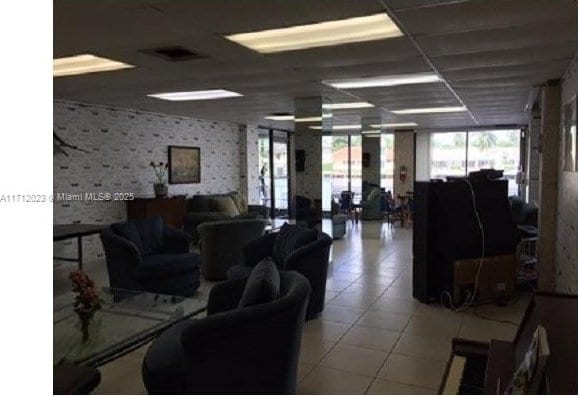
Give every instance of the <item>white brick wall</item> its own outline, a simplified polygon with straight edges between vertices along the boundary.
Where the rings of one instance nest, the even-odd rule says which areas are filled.
[[[168,145],[179,145],[201,147],[201,184],[169,185],[169,195],[221,193],[241,189],[241,157],[239,124],[208,121],[176,116],[82,104],[65,101],[54,101],[54,131],[68,143],[86,149],[89,153],[68,150],[69,157],[54,154],[53,167],[53,179],[54,193],[61,192],[77,193],[84,192],[133,192],[139,197],[150,197],[154,195],[152,186],[155,180],[154,172],[149,165],[150,161],[168,161]],[[53,220],[55,224],[76,222],[105,224],[124,220],[126,216],[125,202],[55,202],[53,206]],[[85,238],[85,260],[90,260],[102,255],[102,249],[98,236]],[[55,255],[76,255],[76,243],[72,240],[53,244]],[[245,162],[256,168],[250,172],[251,178],[258,169],[256,154],[257,148],[251,148],[247,153],[251,161]]]

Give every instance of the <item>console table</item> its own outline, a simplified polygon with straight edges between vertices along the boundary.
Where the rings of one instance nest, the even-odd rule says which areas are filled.
[[[127,201],[127,219],[130,220],[140,218],[159,216],[162,217],[164,222],[180,229],[183,224],[183,220],[186,213],[186,196],[176,196],[168,198],[137,198],[131,201]]]

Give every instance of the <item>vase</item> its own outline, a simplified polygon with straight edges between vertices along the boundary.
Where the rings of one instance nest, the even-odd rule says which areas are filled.
[[[88,341],[89,337],[89,326],[92,319],[94,315],[95,311],[94,309],[85,309],[81,310],[76,311],[79,317],[81,324],[82,342],[84,343]]]
[[[168,185],[165,183],[154,183],[153,187],[154,189],[155,197],[160,198],[166,198],[168,195]]]

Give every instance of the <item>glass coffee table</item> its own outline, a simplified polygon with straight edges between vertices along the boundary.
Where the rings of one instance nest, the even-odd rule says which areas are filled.
[[[69,293],[54,298],[53,311],[53,363],[56,365],[63,362],[80,365],[99,366],[130,352],[155,338],[164,330],[176,322],[200,315],[206,310],[208,291],[199,291],[192,297],[181,297],[149,293],[140,291],[103,288],[99,295],[103,301],[102,308],[96,312],[90,323],[88,340],[83,342],[79,319],[72,306],[75,294]]]

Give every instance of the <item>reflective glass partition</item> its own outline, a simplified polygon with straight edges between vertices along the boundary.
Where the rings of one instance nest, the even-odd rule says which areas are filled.
[[[394,171],[394,146],[395,136],[393,133],[381,134],[381,187],[387,191],[391,191],[394,195],[393,187],[394,183],[393,177]]]
[[[357,135],[350,135],[350,186],[349,190],[354,192],[354,203],[358,203],[361,199],[362,195],[362,140],[361,133]]]
[[[361,198],[362,182],[362,142],[361,135],[334,135],[332,136],[322,136],[322,143],[323,156],[322,161],[322,174],[323,180],[322,191],[323,197],[322,202],[324,211],[329,211],[331,207],[330,203],[332,199],[340,199],[342,191],[354,191],[356,203]]]
[[[332,182],[333,168],[333,136],[323,136],[322,139],[322,211],[331,211],[331,201],[333,198]]]

